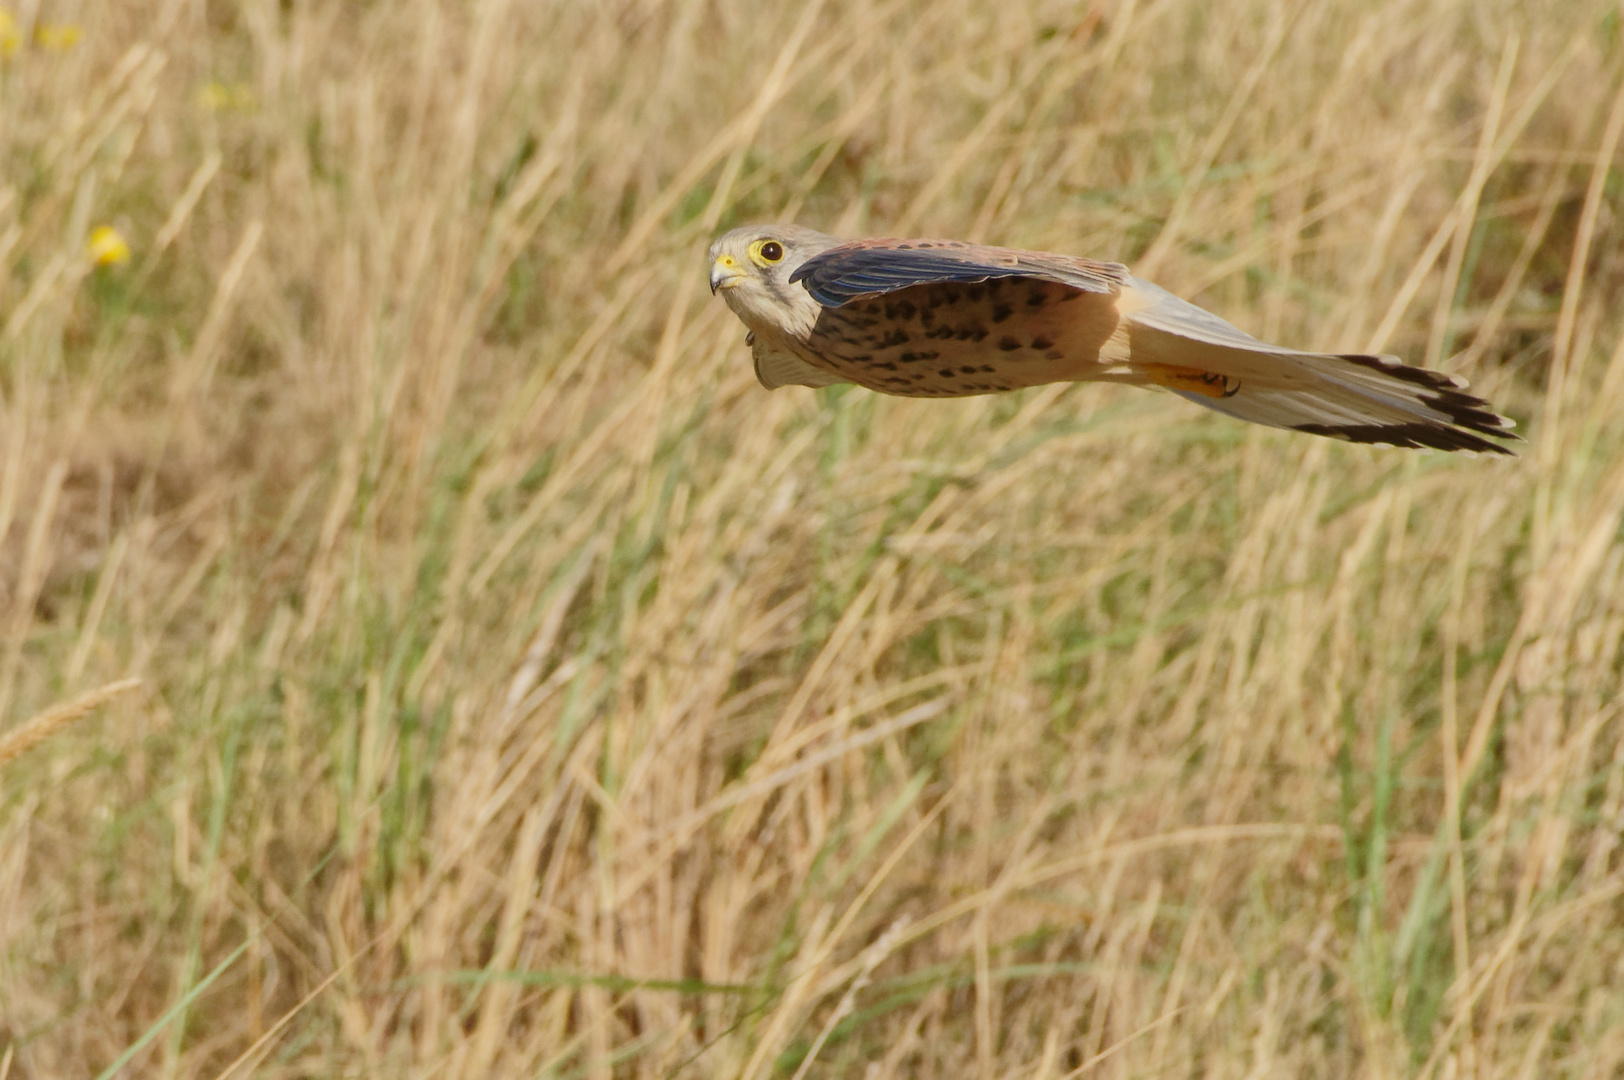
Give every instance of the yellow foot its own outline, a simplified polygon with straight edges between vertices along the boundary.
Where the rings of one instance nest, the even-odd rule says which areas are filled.
[[[1234,396],[1240,389],[1242,383],[1236,378],[1202,370],[1168,365],[1146,365],[1144,370],[1151,383],[1170,389],[1193,393],[1212,398],[1226,398]]]

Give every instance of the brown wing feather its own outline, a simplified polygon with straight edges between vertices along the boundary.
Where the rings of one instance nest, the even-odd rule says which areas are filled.
[[[994,277],[979,282],[915,285],[824,309],[801,347],[843,378],[877,391],[904,396],[955,397],[1009,390],[1061,381],[1077,381],[1097,377],[1112,356],[1122,357],[1116,296],[1036,278]]]
[[[981,394],[1057,382],[1108,378],[1163,386],[1197,404],[1251,422],[1365,442],[1508,453],[1491,439],[1515,438],[1508,422],[1448,375],[1399,365],[1397,358],[1301,352],[1261,342],[1212,314],[1130,275],[1120,264],[947,241],[866,240],[836,246],[806,261],[790,278],[803,284],[822,310],[808,336],[797,343],[809,361],[843,379],[892,395],[942,397]]]

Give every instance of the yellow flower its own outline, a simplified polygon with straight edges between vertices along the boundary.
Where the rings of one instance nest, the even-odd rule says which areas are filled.
[[[131,252],[127,242],[116,229],[108,225],[101,225],[91,231],[87,245],[87,253],[97,266],[108,266],[125,263],[131,258]]]
[[[82,38],[82,30],[79,26],[71,24],[41,24],[35,27],[34,38],[35,43],[47,51],[56,52],[66,52],[75,46]]]
[[[13,17],[6,9],[0,8],[0,57],[8,57],[15,54],[22,44],[21,34]]]
[[[257,102],[252,90],[248,85],[241,83],[224,83],[212,81],[199,88],[197,95],[197,103],[207,109],[214,111],[250,111],[255,108]]]

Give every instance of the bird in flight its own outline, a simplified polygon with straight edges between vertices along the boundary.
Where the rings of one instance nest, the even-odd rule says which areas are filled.
[[[1516,440],[1512,424],[1450,374],[1403,365],[1395,356],[1302,352],[1266,343],[1149,282],[1133,277],[1123,264],[944,240],[871,239],[848,242],[795,225],[754,225],[731,230],[710,246],[710,283],[748,329],[758,379],[765,388],[855,383],[878,392],[909,397],[959,397],[1067,381],[1098,381],[1162,387],[1196,404],[1245,421],[1363,443],[1511,454],[1498,440]]]

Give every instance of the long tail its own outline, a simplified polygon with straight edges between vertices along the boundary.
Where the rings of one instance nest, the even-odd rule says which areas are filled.
[[[1393,356],[1297,352],[1254,339],[1221,319],[1149,283],[1132,278],[1125,293],[1131,366],[1153,382],[1196,404],[1245,421],[1363,443],[1387,444],[1402,447],[1512,454],[1507,447],[1490,439],[1516,440],[1512,421],[1496,413],[1488,402],[1465,392],[1466,382],[1442,372],[1406,366]]]

